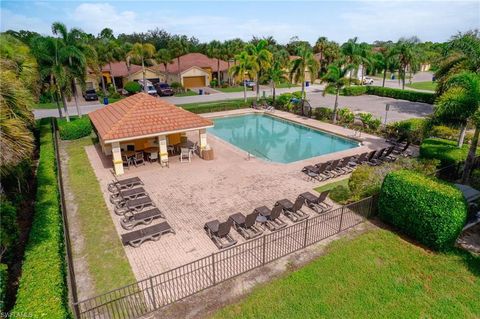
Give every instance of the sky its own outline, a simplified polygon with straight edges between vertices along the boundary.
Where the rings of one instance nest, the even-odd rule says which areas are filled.
[[[338,42],[343,42],[357,35],[360,41],[371,42],[378,40],[397,40],[401,37],[417,36],[423,41],[446,41],[456,33],[480,27],[480,0],[472,1],[397,1],[393,0],[359,1],[249,1],[128,1],[10,1],[0,0],[0,31],[25,29],[51,35],[51,23],[57,21],[63,22],[69,27],[78,27],[85,31],[97,35],[105,26],[113,29],[115,34],[123,33],[144,32],[158,27],[170,33],[194,36],[203,42],[236,38],[248,40],[253,36],[273,36],[281,43],[287,43],[291,37],[297,36],[301,39],[314,43],[319,36],[325,36]]]

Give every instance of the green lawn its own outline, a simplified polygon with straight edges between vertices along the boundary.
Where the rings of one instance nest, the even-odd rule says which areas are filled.
[[[86,261],[96,289],[91,295],[102,293],[136,281],[133,274],[103,197],[97,180],[86,154],[84,147],[92,144],[91,136],[68,142],[67,151],[69,156],[68,167],[69,182],[71,190],[74,195],[73,201],[77,204],[77,215],[85,245],[82,254]]]
[[[242,92],[244,91],[244,87],[242,86],[231,86],[233,87],[219,88],[214,88],[212,89],[217,90],[225,93],[238,92]],[[247,86],[247,91],[251,91],[252,89],[248,87]]]
[[[198,93],[191,90],[187,90],[187,91],[183,93],[178,93],[174,95],[177,97],[191,96],[198,95]]]
[[[254,98],[248,98],[246,103],[243,99],[237,99],[217,101],[209,102],[184,104],[180,105],[183,108],[192,112],[197,113],[215,112],[219,111],[232,110],[242,108],[246,108],[250,107],[252,102]]]
[[[56,102],[51,102],[49,103],[38,103],[33,106],[34,109],[57,109],[57,105]],[[63,111],[63,106],[61,103],[61,105]]]
[[[406,86],[412,88],[416,89],[423,90],[435,91],[436,89],[437,83],[435,82],[430,81],[426,81],[424,82],[414,82],[410,84],[406,84]]]
[[[344,186],[348,187],[348,184],[349,178],[346,178],[344,179],[326,184],[315,188],[316,191],[320,193],[324,191],[331,190],[337,186]]]
[[[286,88],[299,87],[299,85],[290,83],[286,82],[288,83],[281,83],[277,85],[276,84],[276,88]]]
[[[480,318],[480,303],[477,298],[480,288],[480,258],[464,252],[457,251],[445,254],[434,253],[407,242],[395,234],[385,230],[373,230],[354,239],[342,239],[331,244],[327,249],[327,254],[298,270],[257,288],[246,298],[217,312],[212,318],[401,318]]]

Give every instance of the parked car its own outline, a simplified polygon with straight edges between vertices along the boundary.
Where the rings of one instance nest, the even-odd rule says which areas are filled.
[[[84,99],[87,101],[93,101],[98,100],[98,96],[95,90],[93,89],[88,89],[90,90],[86,90],[83,94]]]
[[[374,80],[372,78],[368,77],[363,77],[363,84],[365,84],[370,85],[374,83]]]
[[[139,80],[138,82],[143,90],[140,92],[145,92],[145,84],[147,89],[146,92],[150,95],[157,96],[157,91],[154,86],[150,81],[146,80],[144,85],[144,83],[143,80]]]
[[[245,84],[247,87],[255,87],[256,85],[256,83],[254,81],[250,80],[245,80]],[[244,84],[243,82],[241,82],[241,86],[245,85]]]
[[[174,95],[174,91],[170,86],[169,84],[165,83],[158,83],[154,85],[154,86],[159,96],[172,96]]]

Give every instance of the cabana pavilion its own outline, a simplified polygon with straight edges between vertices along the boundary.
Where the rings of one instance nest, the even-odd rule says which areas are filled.
[[[200,153],[207,147],[207,127],[213,127],[212,121],[185,110],[161,99],[153,97],[145,93],[138,93],[88,114],[98,136],[101,149],[106,156],[112,156],[114,169],[117,176],[124,173],[123,164],[126,156],[145,150],[153,150],[158,149],[158,156],[153,156],[160,159],[160,163],[168,163],[168,146],[179,145],[187,139],[186,132],[198,130],[199,134],[198,145]]]

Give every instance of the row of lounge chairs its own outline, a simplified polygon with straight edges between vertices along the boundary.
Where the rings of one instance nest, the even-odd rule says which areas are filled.
[[[330,191],[326,191],[317,196],[309,192],[301,193],[293,203],[288,199],[283,199],[276,202],[271,210],[266,206],[261,206],[254,209],[252,213],[245,215],[241,213],[236,213],[230,216],[224,223],[216,219],[206,223],[204,226],[206,233],[209,237],[219,249],[226,248],[236,244],[238,242],[229,234],[232,227],[246,240],[258,237],[263,234],[264,230],[275,231],[279,230],[287,226],[287,223],[280,217],[282,214],[294,223],[302,221],[308,218],[309,214],[301,209],[305,205],[317,213],[324,213],[330,211],[333,206],[325,202]]]
[[[111,193],[110,197],[110,201],[114,206],[114,213],[122,217],[119,222],[124,229],[130,230],[140,225],[150,225],[156,219],[161,218],[165,218],[164,214],[158,209],[143,187],[143,182],[137,177],[121,180],[116,180],[108,185],[108,189]],[[161,223],[153,225],[121,235],[123,245],[130,245],[133,247],[138,247],[144,242],[148,240],[158,241],[163,234],[170,232],[175,233],[171,226],[166,221]]]
[[[410,143],[407,143],[403,145],[394,145],[390,147],[363,153],[356,156],[348,156],[341,159],[305,166],[302,170],[310,179],[314,180],[323,181],[350,173],[359,165],[366,164],[373,166],[379,165],[385,162],[393,162],[400,156],[410,156],[411,154],[408,150]]]

